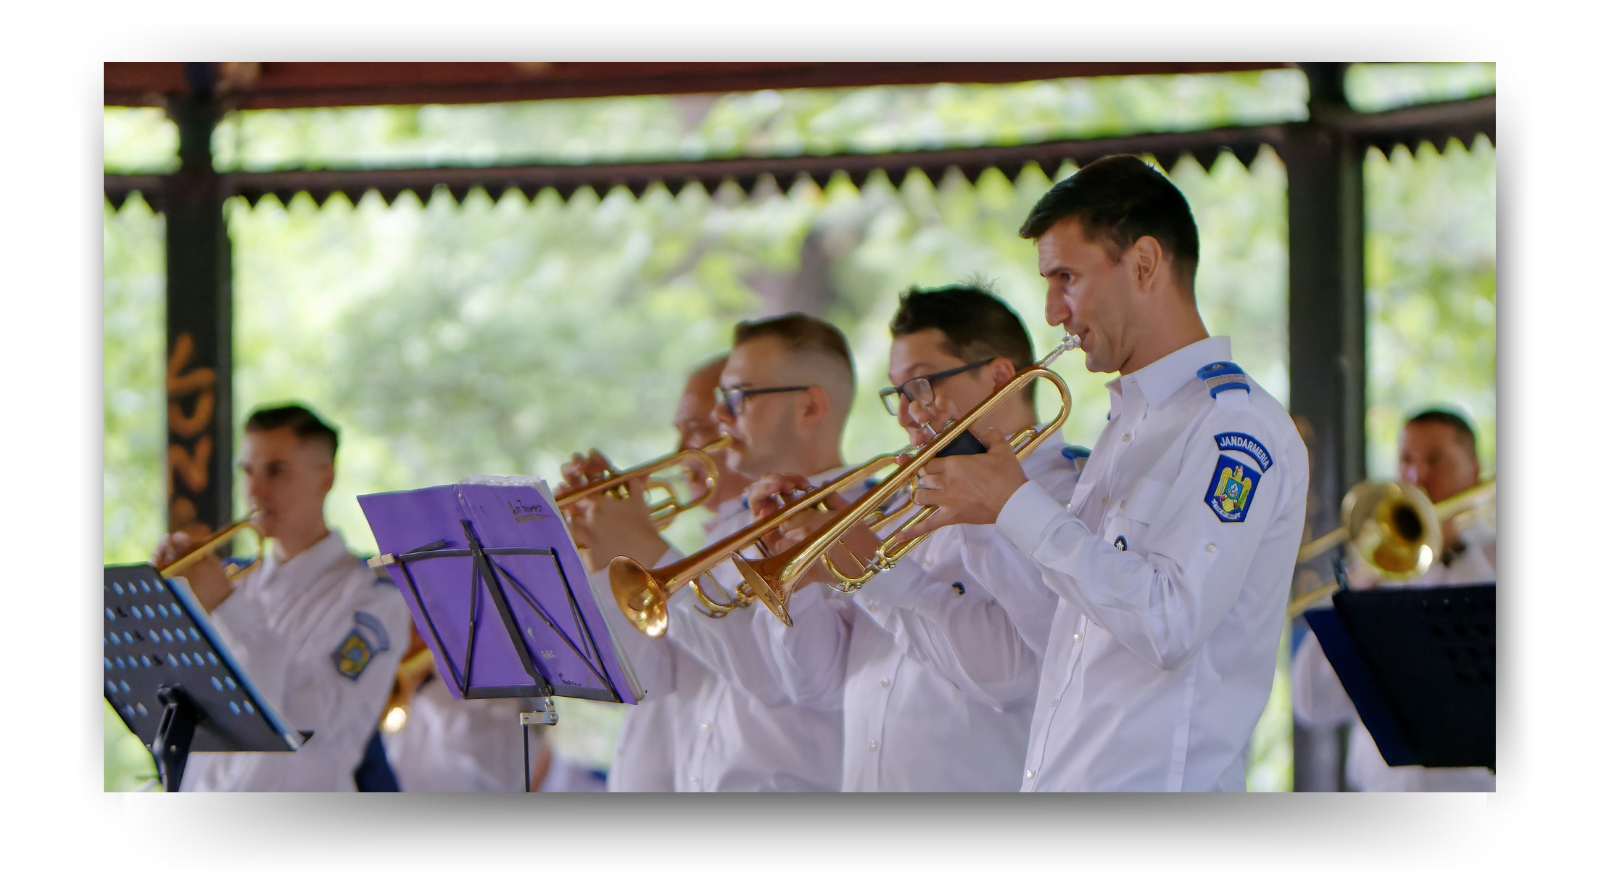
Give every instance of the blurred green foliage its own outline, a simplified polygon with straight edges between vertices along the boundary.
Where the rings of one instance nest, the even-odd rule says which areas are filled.
[[[880,176],[858,188],[847,180],[739,189],[625,192],[465,198],[333,198],[319,210],[307,197],[226,206],[234,249],[236,426],[253,407],[292,399],[310,404],[342,429],[337,481],[328,503],[329,520],[358,552],[376,548],[354,496],[449,482],[468,474],[554,474],[569,452],[598,446],[621,465],[663,454],[676,442],[669,424],[685,372],[727,344],[734,321],[796,307],[822,314],[850,337],[861,387],[846,430],[847,459],[901,447],[904,437],[873,396],[885,376],[894,298],[904,287],[979,279],[1009,301],[1028,324],[1041,354],[1060,337],[1043,325],[1035,251],[1015,230],[1038,195],[1070,170],[1025,169],[1014,184],[992,170],[972,181],[911,175],[898,190]],[[1304,117],[1304,82],[1296,71],[1252,75],[1101,79],[990,87],[887,88],[402,109],[360,109],[234,114],[215,138],[220,160],[231,166],[432,163],[838,151],[1005,141]],[[1494,150],[1486,144],[1368,162],[1371,454],[1375,470],[1390,456],[1399,413],[1422,403],[1453,400],[1469,407],[1482,427],[1492,467],[1494,403]],[[164,528],[163,223],[140,200],[105,214],[105,561],[142,561]],[[1211,331],[1231,335],[1237,360],[1274,394],[1287,399],[1287,283],[1285,169],[1268,149],[1248,168],[1225,154],[1209,173],[1187,159],[1169,173],[1193,205],[1205,249],[1197,289]],[[1287,687],[1282,670],[1251,749],[1251,790],[1288,790],[1292,763]],[[580,761],[607,764],[620,708],[566,701],[552,743]],[[155,122],[107,109],[107,165],[159,165],[166,135]],[[1075,397],[1066,439],[1092,445],[1108,408],[1105,381],[1069,359],[1057,365]],[[152,773],[147,753],[108,713],[105,789],[132,790]],[[688,518],[669,534],[693,549],[700,536]]]

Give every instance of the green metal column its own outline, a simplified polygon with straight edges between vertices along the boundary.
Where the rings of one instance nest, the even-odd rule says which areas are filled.
[[[231,248],[223,215],[223,193],[212,164],[211,138],[222,112],[213,95],[214,75],[211,63],[189,63],[190,94],[175,101],[168,111],[179,130],[180,169],[165,178],[167,293],[167,478],[169,530],[203,534],[227,524],[232,512],[232,381]]]
[[[1290,410],[1305,435],[1310,458],[1308,523],[1314,536],[1332,529],[1338,522],[1340,500],[1350,487],[1365,478],[1365,345],[1363,148],[1322,121],[1329,115],[1350,112],[1343,88],[1346,63],[1302,63],[1309,85],[1309,121],[1291,127],[1284,150],[1288,195]],[[1339,790],[1342,748],[1336,734],[1295,727],[1295,790]],[[1324,580],[1331,578],[1332,556],[1325,556],[1303,568],[1298,578]]]

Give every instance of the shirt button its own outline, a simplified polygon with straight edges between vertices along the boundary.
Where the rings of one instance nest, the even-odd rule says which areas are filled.
[[[1126,509],[1126,500],[1120,500],[1119,503],[1119,509]]]
[[[1109,497],[1102,497],[1102,506],[1107,505],[1109,501]]]
[[[1121,442],[1129,442],[1131,439],[1131,432],[1124,432],[1121,436]]]
[[[868,744],[869,751],[876,751],[878,748],[878,742],[875,740],[871,740]]]
[[[1208,553],[1212,553],[1216,552],[1217,548],[1215,544],[1206,544],[1206,550]]]
[[[879,607],[878,603],[874,601],[869,601],[866,605],[869,612],[877,612]]]
[[[891,681],[887,678],[881,678],[879,681],[880,687],[887,688]]]
[[[1082,638],[1082,635],[1078,633],[1074,633],[1072,638],[1074,642],[1081,642]]]
[[[703,730],[709,730],[709,723],[702,723],[700,727]]]
[[[1035,771],[1031,769],[1025,770],[1025,779],[1031,780],[1035,778]]]
[[[690,779],[690,783],[692,787],[700,787],[700,780],[696,777]]]

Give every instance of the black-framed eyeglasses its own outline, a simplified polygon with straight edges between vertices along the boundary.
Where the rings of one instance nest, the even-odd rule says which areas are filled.
[[[802,391],[809,390],[810,386],[790,386],[759,388],[735,388],[729,389],[718,386],[714,391],[717,402],[733,417],[741,415],[748,397],[761,394]]]
[[[926,406],[932,404],[934,397],[933,384],[949,377],[981,367],[993,362],[997,358],[992,357],[988,359],[932,374],[910,379],[898,387],[889,387],[879,390],[879,396],[886,410],[892,415],[898,415],[904,401],[909,400]]]

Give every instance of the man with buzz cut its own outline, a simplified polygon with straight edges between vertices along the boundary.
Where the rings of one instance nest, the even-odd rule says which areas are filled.
[[[682,792],[747,791],[839,791],[841,784],[841,715],[819,691],[788,692],[776,674],[765,637],[756,635],[756,615],[767,610],[760,602],[712,618],[687,587],[668,601],[668,640],[708,670],[709,684],[677,718],[674,790]],[[717,387],[713,421],[732,440],[725,454],[726,466],[745,477],[784,473],[798,475],[815,484],[830,482],[846,472],[839,444],[856,385],[848,343],[836,327],[804,313],[791,313],[739,323]],[[594,499],[585,510],[594,554],[625,556],[648,568],[665,566],[683,557],[651,526],[640,494],[621,499]],[[793,615],[797,635],[792,644],[823,662],[844,660],[849,635],[834,620],[851,609],[842,599],[818,598],[814,606]],[[697,581],[711,599],[727,603],[736,591],[741,575],[726,560]],[[705,539],[708,545],[747,528],[754,519],[741,499],[738,510],[721,518]],[[607,466],[602,457],[592,457],[562,469],[569,487],[591,479]]]

